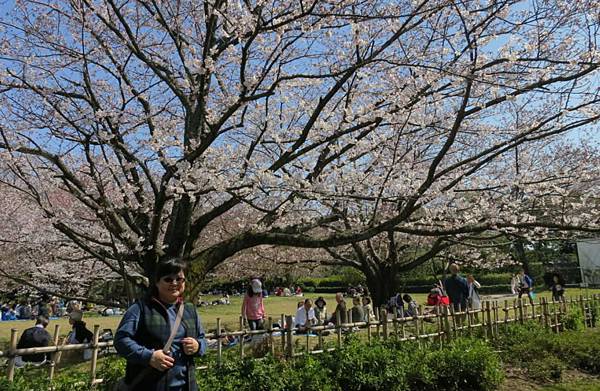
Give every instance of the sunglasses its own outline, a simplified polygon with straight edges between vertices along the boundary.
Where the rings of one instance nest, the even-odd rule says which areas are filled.
[[[160,280],[164,281],[166,283],[170,284],[174,282],[178,283],[177,284],[183,283],[187,280],[186,279],[185,277],[179,277],[175,278],[171,277],[165,277]]]

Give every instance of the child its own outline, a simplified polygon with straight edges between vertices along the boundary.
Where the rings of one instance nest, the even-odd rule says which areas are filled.
[[[406,309],[404,312],[404,316],[407,317],[411,317],[418,316],[418,306],[415,300],[413,300],[411,296],[407,294],[404,294],[402,298],[403,298],[403,300],[406,304]]]
[[[551,287],[552,293],[552,297],[553,301],[558,302],[565,302],[564,295],[565,290],[564,285],[565,283],[562,277],[557,273],[553,273],[552,279],[553,279]]]

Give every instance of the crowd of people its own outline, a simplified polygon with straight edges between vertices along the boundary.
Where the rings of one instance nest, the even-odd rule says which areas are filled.
[[[0,305],[0,318],[2,321],[25,320],[34,320],[39,316],[43,316],[50,319],[55,319],[67,316],[74,310],[89,310],[88,305],[76,300],[64,300],[54,296],[52,297],[42,297],[34,301],[27,299],[19,300],[21,301],[6,302]],[[120,315],[123,313],[117,308],[104,308],[98,312],[106,316],[113,315]]]
[[[194,384],[193,358],[204,353],[206,349],[204,333],[195,304],[183,302],[183,294],[185,287],[185,264],[176,259],[159,265],[155,278],[155,283],[146,297],[135,302],[123,316],[116,332],[114,346],[118,353],[127,359],[126,377],[122,381],[131,389],[158,389],[164,386],[174,390],[183,390]],[[93,335],[83,320],[84,313],[76,301],[65,303],[53,297],[49,302],[32,305],[26,302],[13,306],[2,305],[2,317],[22,319],[35,319],[35,325],[25,330],[18,341],[17,349],[49,346],[53,343],[51,335],[47,330],[51,317],[68,314],[71,330],[64,343],[79,344],[92,342]],[[293,324],[298,333],[310,333],[312,326],[374,321],[376,316],[368,289],[359,285],[335,294],[334,310],[329,312],[325,298],[321,296],[315,299],[305,298],[298,302]],[[449,276],[435,285],[428,294],[426,305],[430,308],[450,306],[456,311],[462,311],[468,308],[478,311],[481,307],[480,284],[473,275],[462,276],[458,264],[449,264]],[[267,316],[264,299],[269,293],[258,278],[252,278],[247,285],[241,305],[241,315],[246,326],[251,330],[264,329]],[[398,292],[387,301],[388,312],[394,316],[411,317],[419,315],[419,304],[410,294]],[[513,294],[520,298],[526,296],[533,302],[533,279],[522,270],[512,278]],[[552,277],[551,289],[554,301],[564,300],[565,282],[556,272]],[[41,364],[49,359],[46,353],[22,356],[18,361]],[[217,304],[230,304],[229,295],[224,291]],[[83,352],[83,359],[89,358],[92,352],[88,349]],[[225,343],[235,342],[233,336],[226,336]],[[349,311],[346,301],[347,297],[352,300],[352,306]],[[298,297],[303,294],[298,287],[294,292]],[[285,295],[285,288],[274,291]]]

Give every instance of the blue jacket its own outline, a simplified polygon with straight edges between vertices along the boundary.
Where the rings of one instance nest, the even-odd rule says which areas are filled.
[[[174,323],[178,307],[174,305],[165,306],[156,300],[146,298],[135,303],[129,308],[122,319],[115,336],[114,345],[118,353],[127,359],[127,364],[125,380],[128,385],[136,379],[138,374],[149,368],[149,362],[154,350],[162,349],[170,333],[170,324]],[[206,343],[203,329],[194,305],[187,303],[185,309],[183,317],[171,349],[171,354],[175,359],[175,364],[169,371],[161,372],[154,369],[149,369],[147,375],[134,387],[134,391],[162,391],[174,387],[183,387],[189,391],[195,391],[197,387],[195,379],[195,369],[193,357],[185,355],[181,347],[181,340],[185,337],[192,337],[197,339],[199,344],[199,351],[195,355],[202,355],[206,349]]]
[[[456,311],[459,307],[464,311],[467,307],[467,302],[469,294],[468,286],[467,281],[464,277],[457,275],[453,275],[444,280],[444,285],[446,292],[449,297]]]

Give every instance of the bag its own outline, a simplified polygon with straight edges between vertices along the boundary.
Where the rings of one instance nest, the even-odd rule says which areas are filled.
[[[132,391],[143,379],[145,377],[150,374],[150,368],[146,368],[137,375],[130,384],[125,383],[125,378],[121,378],[115,385],[112,391]],[[176,334],[182,319],[183,314],[185,305],[183,301],[182,301],[178,310],[178,312],[169,337],[167,341],[162,350],[167,353],[170,351],[171,346]]]

